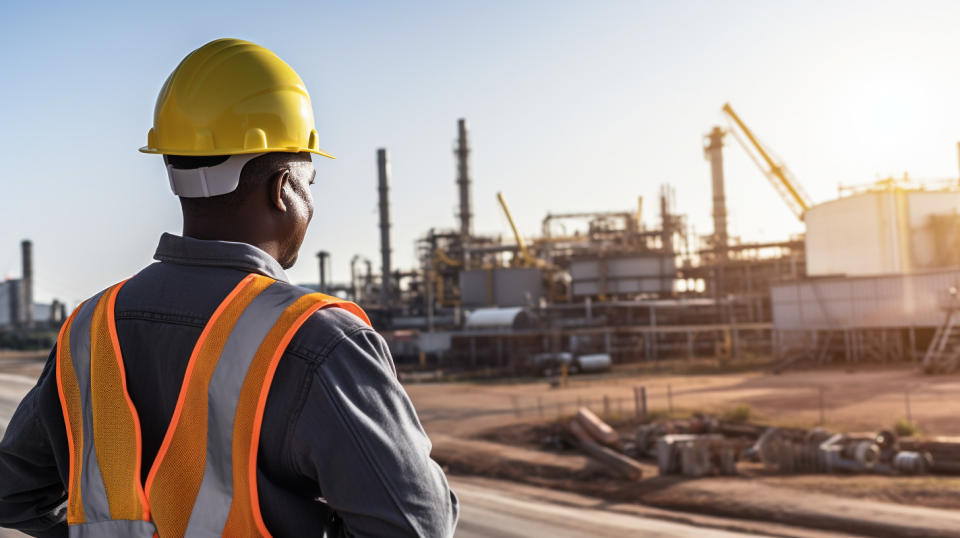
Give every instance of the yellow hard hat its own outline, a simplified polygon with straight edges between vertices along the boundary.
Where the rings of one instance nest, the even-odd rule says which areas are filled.
[[[164,84],[157,99],[153,126],[148,133],[148,143],[139,150],[146,153],[192,156],[208,156],[276,152],[309,152],[332,158],[329,154],[319,149],[311,102],[305,84],[291,67],[271,51],[258,45],[238,39],[218,39],[199,48],[183,59]]]

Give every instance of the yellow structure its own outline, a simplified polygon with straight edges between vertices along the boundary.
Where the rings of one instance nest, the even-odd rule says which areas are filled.
[[[723,107],[723,111],[733,120],[756,150],[766,167],[761,164],[733,130],[733,134],[744,147],[748,154],[761,169],[798,219],[803,220],[803,216],[812,204],[809,198],[796,181],[790,177],[789,172],[784,164],[776,162],[751,131],[743,122],[727,102]]]

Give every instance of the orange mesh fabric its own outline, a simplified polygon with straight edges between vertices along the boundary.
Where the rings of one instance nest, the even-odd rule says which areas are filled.
[[[112,336],[112,315],[116,294],[123,282],[107,290],[101,297],[95,308],[91,322],[91,398],[93,417],[94,445],[104,482],[112,519],[138,520],[143,518],[145,507],[141,506],[139,466],[140,450],[139,443],[140,431],[135,411],[128,402],[125,387],[125,378],[119,351]]]
[[[323,294],[315,293],[301,297],[286,309],[271,329],[258,349],[248,370],[243,383],[234,422],[233,453],[233,500],[223,534],[230,537],[270,536],[260,513],[256,477],[256,465],[260,432],[266,399],[278,363],[289,342],[297,331],[313,312],[327,306],[341,306],[357,314],[369,325],[369,320],[360,308],[353,304]]]
[[[85,519],[80,482],[80,475],[82,468],[83,430],[82,425],[82,405],[79,391],[79,387],[70,352],[70,332],[74,318],[81,307],[78,307],[62,327],[58,338],[57,349],[57,380],[59,397],[66,427],[69,455],[67,521],[70,525],[84,523]]]
[[[160,536],[184,536],[197,494],[201,484],[206,461],[208,400],[208,386],[225,343],[237,320],[252,300],[271,284],[274,280],[258,275],[250,275],[243,280],[223,302],[208,322],[192,353],[174,415],[147,482],[147,492],[154,522]]]

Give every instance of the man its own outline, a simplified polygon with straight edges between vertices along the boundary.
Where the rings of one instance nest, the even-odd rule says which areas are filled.
[[[270,51],[244,41],[225,39],[209,43],[185,57],[161,89],[145,152],[163,154],[172,190],[180,197],[184,221],[182,238],[164,233],[154,256],[159,261],[83,303],[68,320],[38,382],[20,405],[0,443],[0,524],[40,536],[90,536],[310,536],[315,535],[450,536],[457,520],[458,504],[440,468],[429,457],[431,446],[397,377],[388,349],[358,306],[289,285],[283,270],[293,265],[314,209],[310,189],[315,174],[310,154],[329,155],[319,150],[309,97],[297,73]]]

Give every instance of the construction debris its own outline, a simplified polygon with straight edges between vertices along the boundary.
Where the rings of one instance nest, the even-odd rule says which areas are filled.
[[[950,442],[938,442],[899,441],[891,431],[882,431],[874,435],[837,433],[833,435],[821,428],[811,429],[801,438],[794,432],[769,427],[756,441],[745,456],[761,462],[767,467],[785,473],[848,472],[862,473],[867,472],[886,474],[922,474],[928,472],[960,472],[960,443]],[[929,448],[937,449],[941,457],[935,457]]]
[[[572,435],[577,447],[618,474],[630,480],[638,480],[642,478],[643,474],[642,466],[632,458],[601,444],[620,447],[620,438],[610,426],[586,408],[581,408],[568,426],[568,430]]]
[[[657,461],[660,474],[681,474],[687,476],[698,477],[712,475],[736,475],[736,464],[740,450],[738,441],[724,438],[722,434],[675,434],[662,436],[657,442]]]
[[[643,474],[639,459],[654,459],[661,475],[677,474],[692,477],[735,475],[740,461],[760,462],[769,471],[786,474],[807,473],[865,473],[915,475],[929,473],[960,473],[960,439],[942,438],[933,440],[899,439],[891,430],[872,433],[835,433],[822,428],[804,429],[771,427],[757,424],[724,422],[712,417],[699,417],[683,420],[664,420],[638,426],[633,437],[621,437],[612,427],[586,408],[581,408],[566,428],[566,441],[624,477],[637,481]]]
[[[960,473],[960,438],[936,438],[931,440],[901,439],[898,446],[904,451],[913,452],[929,455],[930,462],[928,466],[929,472],[942,473]]]
[[[574,420],[596,441],[613,448],[617,448],[622,450],[620,437],[615,430],[586,407],[581,407],[578,411]]]

